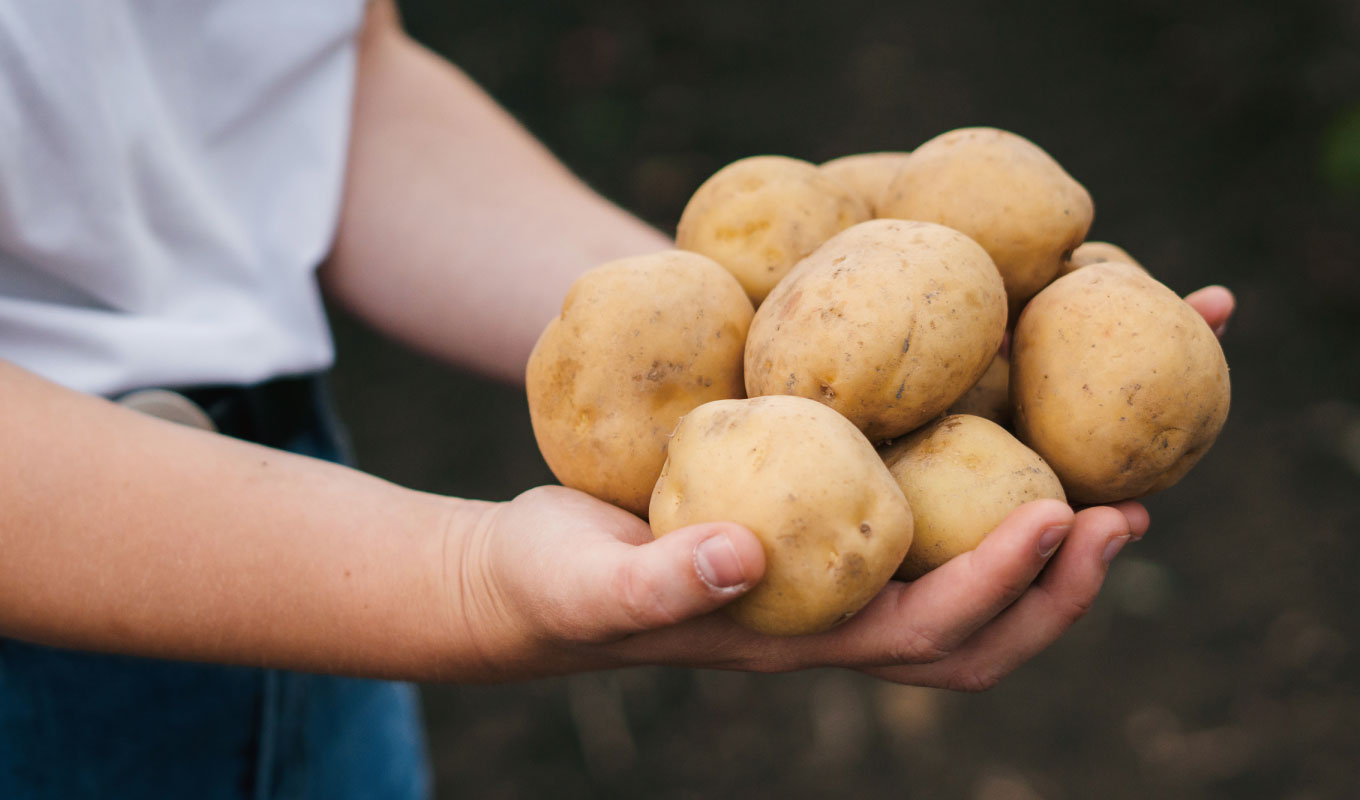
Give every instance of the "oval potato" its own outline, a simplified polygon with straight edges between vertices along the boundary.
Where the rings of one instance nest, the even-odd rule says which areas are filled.
[[[1107,242],[1095,241],[1087,241],[1078,246],[1064,263],[1057,276],[1060,277],[1082,267],[1097,263],[1114,262],[1131,264],[1146,270],[1141,263],[1135,260],[1128,252],[1116,245]]]
[[[962,233],[931,223],[884,219],[860,223],[832,238],[795,268],[756,312],[746,345],[745,372],[747,396],[791,394],[821,401],[847,417],[875,442],[905,433],[941,413],[979,379],[998,350],[1004,334],[1007,310],[1002,280],[985,251]]]
[[[1090,195],[1047,152],[1017,134],[992,128],[965,128],[941,134],[917,148],[897,174],[879,216],[929,221],[955,228],[977,241],[990,254],[1004,280],[1013,318],[1029,298],[1053,279],[1071,251],[1083,241],[1092,222],[1094,210]]]
[[[1011,397],[1017,435],[1044,458],[1061,479],[1069,497],[1078,503],[1095,504],[1134,498],[1166,488],[1184,476],[1214,442],[1227,417],[1230,399],[1228,368],[1221,346],[1203,318],[1177,295],[1132,264],[1104,263],[1086,266],[1054,282],[1030,302],[1019,319],[1012,341]]]
[[[983,374],[974,385],[949,407],[947,414],[967,414],[985,418],[1005,428],[1011,425],[1011,414],[1009,392],[1009,382],[1010,364],[1008,357],[999,353],[993,359]]]
[[[813,163],[780,156],[755,156],[731,163],[710,177],[696,191],[681,214],[676,235],[677,247],[709,256],[733,273],[746,291],[757,307],[794,264],[837,232],[871,217],[867,207],[846,187],[822,174]]]
[[[903,151],[881,151],[842,156],[822,163],[819,168],[821,172],[849,189],[864,202],[871,216],[877,217],[879,209],[884,202],[897,171],[905,162],[910,153]]]
[[[844,418],[819,403],[797,397],[773,396],[706,403],[684,417],[671,442],[667,462],[651,499],[650,520],[656,537],[700,521],[730,520],[746,526],[760,538],[766,553],[766,575],[751,591],[725,608],[743,626],[775,636],[821,632],[849,618],[885,586],[912,543],[912,517],[906,499],[868,440]]]
[[[541,335],[527,363],[526,384],[531,423],[542,455],[560,482],[641,515],[646,513],[651,491],[664,463],[668,438],[681,417],[695,407],[710,400],[743,397],[742,352],[753,309],[740,285],[727,271],[709,259],[693,253],[671,251],[610,262],[584,273],[568,290],[560,316],[551,321]]]
[[[911,506],[915,525],[913,543],[896,575],[905,580],[914,580],[957,556],[973,549],[1019,505],[1043,498],[1067,501],[1058,477],[1039,456],[994,422],[973,415],[955,414],[939,419],[885,448],[883,458]]]

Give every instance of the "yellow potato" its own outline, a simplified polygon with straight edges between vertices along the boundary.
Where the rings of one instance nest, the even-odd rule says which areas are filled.
[[[879,216],[935,222],[952,227],[975,239],[991,255],[1004,280],[1013,316],[1026,301],[1054,278],[1070,252],[1082,242],[1093,220],[1093,205],[1088,192],[1042,149],[1016,134],[990,128],[965,128],[942,134],[917,148],[895,177],[886,202],[879,210]]]
[[[985,418],[1003,427],[1008,427],[1011,422],[1011,413],[1009,395],[1009,382],[1010,362],[1006,356],[998,354],[992,361],[976,384],[949,407],[948,414],[967,414]]]
[[[1060,277],[1082,267],[1097,263],[1114,262],[1131,264],[1144,269],[1143,265],[1134,259],[1123,249],[1111,243],[1096,241],[1087,241],[1076,248],[1064,263],[1058,274]]]
[[[912,516],[905,498],[871,444],[844,418],[819,403],[796,397],[776,396],[706,403],[685,416],[670,443],[669,456],[651,499],[650,520],[656,537],[697,522],[728,520],[747,526],[761,539],[766,555],[766,574],[753,590],[727,607],[728,613],[743,626],[771,635],[798,635],[826,630],[850,617],[880,591],[898,567],[912,540]]]
[[[677,247],[711,257],[733,273],[757,306],[794,264],[840,230],[870,218],[868,209],[851,190],[822,174],[814,164],[782,156],[758,156],[739,160],[721,169],[701,185],[685,207],[677,227]]]
[[[1221,347],[1203,318],[1177,295],[1132,264],[1106,263],[1084,267],[1054,282],[1031,301],[1020,318],[1012,340],[1011,396],[1017,435],[1051,464],[1073,501],[1090,504],[1129,499],[1164,489],[1178,481],[1211,446],[1227,418],[1230,396],[1228,369]]]
[[[562,483],[641,515],[646,513],[651,491],[665,460],[668,437],[684,413],[709,400],[742,397],[742,348],[754,309],[738,283],[723,267],[698,254],[673,251],[614,261],[584,273],[569,289],[560,315],[548,324],[531,354],[525,377],[532,427],[545,461]]]
[[[822,173],[848,188],[866,204],[871,216],[878,216],[878,209],[886,198],[891,183],[898,169],[904,164],[909,152],[886,151],[855,154],[844,156],[824,162],[819,167]]]
[[[883,219],[861,223],[835,236],[795,268],[755,313],[744,356],[747,396],[790,394],[818,400],[841,412],[874,441],[898,436],[937,416],[978,380],[998,350],[1006,323],[1006,302],[1001,279],[983,248],[959,232],[930,223]]]
[[[1027,502],[1047,498],[1067,501],[1057,476],[1039,456],[994,422],[976,416],[960,414],[947,416],[916,431],[883,450],[883,458],[912,508],[915,528],[913,542],[897,576],[911,581],[975,547],[1016,508]]]

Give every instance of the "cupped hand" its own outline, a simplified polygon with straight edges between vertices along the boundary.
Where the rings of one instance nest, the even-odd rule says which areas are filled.
[[[467,546],[460,549],[463,618],[483,659],[480,678],[497,680],[635,664],[665,664],[775,672],[822,666],[853,668],[894,681],[967,690],[984,689],[1048,645],[1092,605],[1111,558],[1128,540],[1142,536],[1149,519],[1136,502],[1076,512],[1058,501],[1038,501],[1018,508],[976,548],[912,583],[893,581],[855,617],[829,632],[801,637],[772,637],[745,630],[715,611],[753,587],[764,573],[764,552],[753,532],[732,523],[709,523],[681,529],[654,541],[646,522],[570,488],[541,487],[491,509]]]
[[[449,547],[449,563],[459,595],[450,605],[460,610],[459,624],[475,644],[477,664],[458,670],[464,679],[503,680],[636,664],[663,664],[773,672],[824,666],[848,667],[894,682],[971,691],[984,690],[1047,647],[1092,607],[1112,559],[1129,542],[1141,538],[1151,524],[1145,507],[1133,501],[1075,511],[1057,500],[1036,501],[1019,507],[978,546],[913,582],[890,581],[874,600],[843,625],[821,634],[784,638],[753,633],[715,612],[756,585],[765,572],[764,548],[752,532],[734,523],[716,522],[686,527],[654,541],[645,521],[573,489],[540,486],[507,503],[486,506],[481,521]],[[1213,285],[1185,297],[1220,336],[1236,305],[1232,293]]]

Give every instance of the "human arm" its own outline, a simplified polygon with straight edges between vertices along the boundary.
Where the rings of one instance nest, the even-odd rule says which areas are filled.
[[[670,248],[672,241],[592,191],[459,70],[410,39],[401,28],[393,3],[381,0],[372,6],[361,39],[346,191],[336,242],[321,275],[331,298],[385,334],[439,358],[512,381],[522,381],[527,354],[547,321],[557,313],[568,286],[583,271],[612,259]]]

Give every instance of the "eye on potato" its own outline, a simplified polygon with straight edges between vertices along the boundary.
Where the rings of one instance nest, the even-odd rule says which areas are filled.
[[[569,289],[560,316],[551,321],[538,340],[527,365],[526,384],[531,422],[540,450],[551,470],[564,485],[581,490],[640,515],[646,514],[651,491],[664,463],[668,438],[682,415],[708,400],[743,397],[742,366],[743,344],[754,309],[736,280],[722,267],[702,255],[673,251],[614,261],[584,273]]]
[[[999,349],[1006,322],[1006,300],[1000,276],[983,248],[963,234],[933,223],[884,219],[860,223],[833,237],[800,263],[773,291],[754,316],[744,355],[747,396],[789,394],[821,401],[847,417],[874,442],[912,430],[942,412],[978,380]]]
[[[854,154],[840,157],[822,163],[819,168],[822,173],[849,189],[864,202],[872,217],[879,217],[878,210],[886,199],[892,181],[910,153],[898,151],[886,151]]]
[[[1203,456],[1219,434],[1229,411],[1230,389],[1227,364],[1218,341],[1202,317],[1173,292],[1134,265],[1103,262],[1084,267],[1052,283],[1025,307],[1012,338],[1011,398],[1017,434],[1055,470],[1072,501],[1095,504],[1134,498],[1172,486]]]
[[[1004,280],[1013,317],[1026,301],[1054,278],[1070,252],[1082,242],[1092,222],[1094,210],[1090,195],[1051,156],[1028,140],[1013,133],[991,128],[965,128],[942,134],[917,148],[897,174],[879,216],[935,222],[954,228],[976,240],[990,254]]]
[[[912,581],[959,555],[973,549],[1016,508],[1030,501],[1047,498],[1066,501],[1060,482],[1047,463],[999,425],[977,416],[957,414],[944,417],[885,447],[882,456],[913,510],[914,540],[896,576]]]
[[[713,175],[698,188],[682,212],[676,234],[677,247],[709,256],[732,272],[747,292],[753,304],[758,306],[783,276],[797,262],[837,232],[871,217],[867,207],[851,190],[824,175],[812,163],[780,156],[756,156],[733,162]]]
[[[668,458],[651,500],[650,521],[656,537],[690,524],[728,519],[746,526],[760,538],[766,553],[766,575],[756,587],[725,608],[738,624],[774,636],[823,632],[850,617],[883,588],[900,563],[912,540],[912,516],[906,499],[868,440],[843,417],[817,402],[790,396],[773,396],[742,400],[724,400],[704,404],[684,416],[670,444]]]

